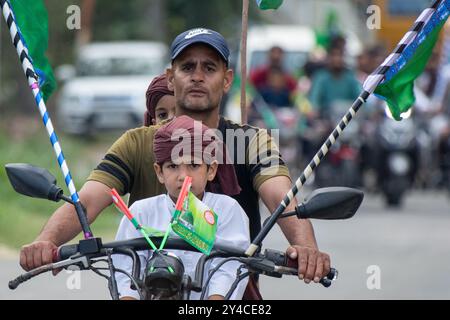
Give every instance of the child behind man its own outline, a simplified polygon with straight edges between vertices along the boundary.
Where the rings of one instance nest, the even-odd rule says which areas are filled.
[[[207,127],[202,125],[202,137],[194,137],[194,120],[186,116],[180,116],[159,128],[154,137],[155,169],[158,179],[166,188],[167,194],[157,196],[137,201],[131,206],[130,210],[141,224],[164,232],[168,227],[175,209],[175,204],[186,176],[192,177],[191,192],[218,215],[217,230],[215,242],[240,248],[245,251],[249,244],[249,224],[247,216],[238,203],[229,196],[205,192],[206,185],[213,180],[217,172],[220,182],[239,188],[234,170],[218,164],[213,155],[204,150],[218,150],[210,144],[218,142],[204,139]],[[206,296],[210,299],[223,299],[236,277],[239,262],[227,262],[213,276],[208,287]],[[202,151],[192,149],[191,154],[184,154],[177,158],[172,157],[172,151],[175,146],[180,147],[180,142],[170,139],[176,130],[185,130],[189,133],[191,138],[187,143],[191,146],[192,138],[202,140]],[[194,279],[195,267],[202,253],[177,250],[165,250],[173,253],[182,260],[187,275]],[[121,240],[140,237],[140,234],[128,220],[124,217],[121,222],[115,240]],[[130,289],[130,280],[121,273],[116,273],[119,292],[121,298],[139,298],[137,291]],[[131,272],[131,260],[125,256],[115,255],[114,260],[115,267]],[[242,280],[230,299],[241,299],[248,280]],[[140,251],[139,255],[141,259],[141,275],[144,274],[145,263],[151,255],[151,251]],[[219,263],[221,259],[213,259],[205,266],[204,281],[212,268]],[[191,292],[191,300],[199,299],[201,293]],[[172,231],[171,237],[178,237]]]

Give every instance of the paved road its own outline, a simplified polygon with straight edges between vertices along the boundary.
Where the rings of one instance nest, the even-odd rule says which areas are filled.
[[[448,275],[450,270],[450,199],[446,194],[417,192],[409,196],[402,211],[386,210],[380,197],[366,196],[362,206],[354,218],[346,221],[313,221],[314,226],[319,245],[322,250],[331,254],[332,263],[339,271],[339,279],[328,289],[316,284],[306,284],[287,277],[280,280],[264,277],[262,281],[262,291],[267,299],[442,299],[450,299],[450,279]],[[367,280],[375,272],[368,266],[378,266],[380,273],[380,289],[368,289]],[[278,232],[273,232],[266,243],[268,247],[283,248],[285,243]]]
[[[281,279],[261,278],[262,295],[267,299],[450,299],[450,196],[437,192],[416,192],[407,197],[403,211],[387,210],[378,196],[367,195],[359,212],[353,219],[346,221],[314,221],[316,236],[322,249],[332,255],[332,264],[340,271],[339,280],[327,289],[315,284],[307,285],[293,277],[285,277]],[[44,275],[24,284],[13,292],[7,288],[7,281],[20,273],[15,256],[0,261],[0,299],[108,299],[106,280],[84,271],[80,277],[63,271],[59,276]],[[280,231],[277,227],[271,232],[264,246],[277,249],[283,249],[287,246]],[[380,289],[367,289],[368,266],[378,266],[380,273]]]

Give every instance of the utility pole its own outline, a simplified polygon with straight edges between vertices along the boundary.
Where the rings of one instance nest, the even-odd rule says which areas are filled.
[[[86,44],[92,41],[92,34],[93,33],[92,29],[94,12],[95,10],[96,0],[82,0],[81,5],[81,29],[76,33],[76,37],[75,41],[77,49]]]

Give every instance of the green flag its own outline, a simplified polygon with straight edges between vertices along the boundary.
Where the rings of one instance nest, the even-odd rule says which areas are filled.
[[[183,239],[203,253],[207,255],[210,253],[214,244],[217,228],[217,217],[216,213],[201,201],[190,191],[183,204],[182,210],[176,210],[172,226],[172,230]]]
[[[256,0],[258,7],[262,10],[274,9],[274,10],[279,8],[282,5],[283,1],[284,0]]]
[[[329,9],[325,19],[325,22],[321,28],[315,30],[316,41],[317,45],[327,50],[330,47],[333,37],[339,36],[343,36],[343,34],[339,28],[338,23],[339,19],[338,14],[335,9]]]
[[[48,99],[56,87],[56,83],[51,66],[48,61],[45,55],[48,45],[48,17],[47,12],[42,0],[11,0],[11,6],[13,11],[17,26],[21,34],[22,38],[28,50],[28,54],[33,64],[35,71],[39,78],[39,85],[45,101]]]
[[[396,120],[401,120],[401,114],[409,110],[415,101],[414,90],[414,81],[423,71],[432,53],[434,47],[438,39],[440,32],[448,17],[448,10],[444,8],[446,11],[442,12],[436,11],[436,12],[413,41],[405,50],[401,56],[394,62],[385,76],[385,81],[376,87],[374,93],[386,101],[393,116]]]

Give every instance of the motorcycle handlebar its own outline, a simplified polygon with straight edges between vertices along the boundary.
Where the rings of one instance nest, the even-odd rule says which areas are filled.
[[[108,243],[104,243],[102,246],[103,249],[129,248],[135,251],[149,250],[149,246],[147,240],[144,238],[135,238],[135,239],[116,241]],[[213,251],[220,253],[221,257],[235,256],[240,257],[245,257],[245,251],[229,246],[218,244],[213,247]],[[176,238],[168,238],[165,247],[169,249],[177,250],[194,251],[199,252],[196,248],[192,246],[182,239]],[[64,260],[78,253],[83,254],[83,252],[80,252],[78,244],[72,244],[70,245],[64,245],[58,248],[57,257],[57,261]],[[151,240],[158,248],[162,240],[162,237],[152,237]]]
[[[32,275],[28,273],[21,275],[15,279],[10,281],[9,281],[8,285],[9,289],[13,290],[17,288],[20,284],[32,278]]]
[[[273,270],[266,274],[280,277],[284,274],[294,275],[298,274],[298,261],[290,258],[283,252],[270,249],[266,249],[263,255],[259,254],[253,258],[266,260],[271,263],[268,268]],[[135,239],[110,242],[102,245],[103,249],[112,249],[117,253],[123,253],[124,248],[129,249],[127,253],[134,251],[148,250],[148,244],[145,238],[135,238]],[[246,257],[245,251],[237,248],[220,244],[216,244],[212,250],[211,257],[219,257],[223,258],[232,257]],[[197,249],[181,239],[175,238],[169,238],[166,244],[166,248],[175,250],[198,251]],[[78,244],[62,245],[58,250],[58,260],[65,260],[78,253],[80,253]],[[334,279],[336,279],[338,273],[336,269],[331,268],[330,273],[319,281],[325,287],[329,287]],[[153,237],[152,240],[157,247],[163,239],[159,237]],[[135,265],[134,272],[138,272],[139,268]],[[201,268],[199,273],[203,273]]]
[[[107,252],[129,255],[133,260],[133,269],[132,276],[137,280],[140,270],[140,260],[135,251],[148,250],[148,244],[145,238],[130,239],[132,240],[115,241],[101,245],[98,252],[81,252],[79,244],[64,245],[58,248],[57,254],[54,257],[54,263],[39,267],[19,276],[15,279],[9,282],[9,288],[13,290],[17,288],[20,284],[40,274],[57,268],[66,267],[70,265],[83,263],[85,268],[89,267],[90,259],[107,255]],[[203,256],[196,272],[196,286],[201,285],[202,281],[204,263],[209,259],[216,257],[227,258],[232,257],[241,258],[252,270],[269,276],[280,277],[284,274],[295,275],[298,273],[298,269],[297,260],[290,259],[284,252],[270,249],[266,249],[264,254],[258,253],[255,256],[247,257],[244,250],[229,246],[216,243],[210,256]],[[166,243],[167,248],[178,250],[197,251],[197,249],[181,239],[169,238]],[[329,287],[334,279],[337,277],[337,270],[332,268],[328,275],[319,281],[325,287]],[[162,239],[154,237],[152,240],[158,247]]]
[[[49,271],[53,269],[52,264],[48,264],[50,265],[45,265],[32,270],[26,273],[19,276],[13,280],[9,281],[8,286],[11,290],[12,290],[16,289],[20,284],[42,273]]]

